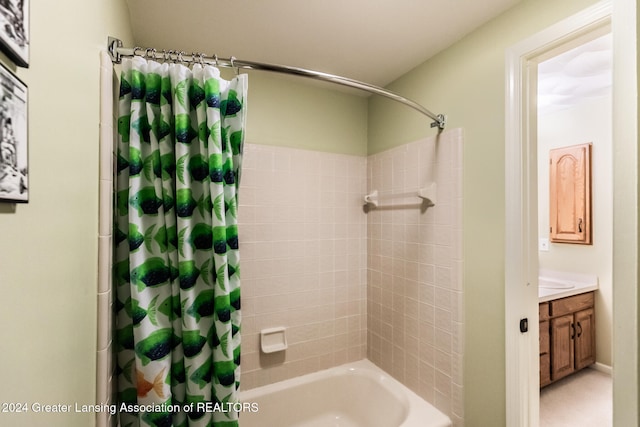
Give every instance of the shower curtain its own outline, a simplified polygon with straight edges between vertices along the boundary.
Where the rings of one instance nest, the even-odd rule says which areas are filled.
[[[240,367],[240,289],[237,217],[237,198],[242,158],[246,105],[247,75],[238,75],[230,81],[222,80],[218,68],[198,63],[189,68],[181,64],[160,63],[139,57],[123,60],[119,99],[114,231],[115,342],[120,426],[238,426],[238,393]]]

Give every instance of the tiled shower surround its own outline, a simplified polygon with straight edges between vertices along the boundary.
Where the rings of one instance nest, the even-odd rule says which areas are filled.
[[[457,129],[367,157],[354,156],[250,144],[246,144],[239,200],[239,219],[243,304],[242,387],[247,389],[367,357],[451,417],[457,427],[463,425],[462,379],[463,331],[462,254],[462,131]],[[428,207],[417,198],[381,198],[378,208],[364,207],[363,196],[376,188],[381,196],[409,193],[433,182],[437,183],[436,205]],[[282,353],[261,354],[258,331],[277,326],[287,327],[288,350]]]
[[[367,316],[368,320],[367,357],[450,417],[457,427],[463,424],[462,381],[463,351],[462,231],[462,130],[456,129],[434,137],[407,144],[369,157],[367,171],[368,191],[376,189],[382,195],[407,194],[433,182],[437,185],[435,206],[427,207],[417,197],[381,200],[378,208],[370,210],[367,215],[368,281]]]
[[[242,306],[243,317],[242,358],[242,387],[246,389],[327,368],[366,357],[366,216],[363,212],[361,200],[366,189],[366,158],[278,147],[245,144],[239,203],[239,237],[241,248]],[[287,327],[288,350],[283,353],[261,354],[259,336],[260,329],[280,326]]]
[[[367,157],[335,154],[246,143],[239,199],[239,224],[241,256],[243,331],[241,388],[247,389],[367,357],[451,417],[456,427],[463,426],[462,380],[463,328],[461,216],[462,186],[462,130],[455,130]],[[106,53],[103,57],[101,135],[101,207],[98,292],[97,398],[99,403],[113,403],[113,381],[112,336],[110,261],[112,154],[113,147],[111,62]],[[434,181],[438,184],[436,206],[426,207],[416,198],[383,200],[377,209],[366,209],[362,197],[376,188],[382,196],[413,191]],[[287,352],[267,354],[260,353],[259,330],[279,326],[287,327]],[[96,417],[96,426],[115,426],[115,418],[100,412]]]

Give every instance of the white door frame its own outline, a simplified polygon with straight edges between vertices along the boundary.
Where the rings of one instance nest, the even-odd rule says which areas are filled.
[[[540,32],[508,49],[506,53],[506,74],[505,185],[506,227],[505,258],[505,331],[506,363],[506,426],[511,427],[537,427],[539,423],[539,348],[538,303],[537,154],[537,62],[555,55],[553,50],[574,40],[577,44],[591,33],[611,24],[612,3],[608,0],[599,3]],[[528,332],[523,334],[520,330],[521,319],[528,319]]]

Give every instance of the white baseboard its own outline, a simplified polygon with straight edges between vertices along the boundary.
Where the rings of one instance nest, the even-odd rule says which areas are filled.
[[[612,375],[612,367],[601,363],[597,362],[589,366],[589,368],[605,373],[609,375]]]

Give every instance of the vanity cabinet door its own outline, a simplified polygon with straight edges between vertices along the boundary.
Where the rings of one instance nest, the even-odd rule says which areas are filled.
[[[540,386],[542,387],[590,365],[595,363],[595,323],[594,292],[588,292],[539,304],[540,344]]]
[[[550,238],[552,242],[587,244],[591,244],[591,171],[590,167],[591,161],[591,143],[550,150]]]
[[[552,361],[551,380],[555,381],[567,375],[571,374],[574,370],[574,341],[575,335],[574,316],[571,314],[551,319],[551,357]]]
[[[575,369],[578,370],[595,363],[595,322],[594,309],[592,308],[575,313],[575,325],[576,329],[575,348]]]
[[[539,332],[540,354],[540,388],[551,383],[551,370],[550,347],[550,324],[549,320],[539,321]]]

